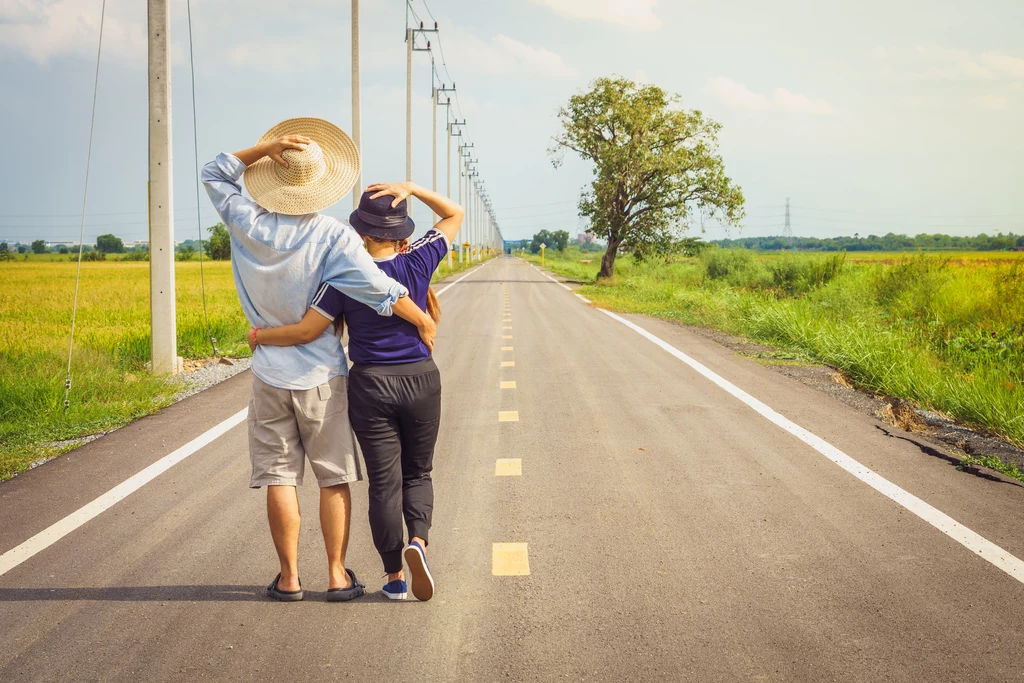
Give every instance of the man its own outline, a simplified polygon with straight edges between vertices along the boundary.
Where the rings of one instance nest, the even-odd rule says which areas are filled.
[[[352,141],[337,127],[322,119],[302,118],[284,121],[267,132],[256,146],[231,155],[222,154],[204,167],[201,179],[231,235],[233,276],[243,309],[253,328],[249,336],[258,339],[259,329],[298,322],[308,309],[320,284],[326,282],[385,317],[394,313],[416,325],[422,339],[431,348],[436,328],[434,321],[409,299],[407,288],[383,274],[363,248],[361,239],[346,223],[317,213],[339,200],[351,189],[358,172],[359,156]],[[306,344],[288,347],[258,346],[252,361],[253,383],[248,416],[252,489],[267,485],[267,511],[271,533],[280,563],[280,572],[266,591],[270,598],[293,602],[303,598],[297,564],[300,517],[296,487],[301,484],[307,458],[320,486],[320,517],[328,560],[329,578],[328,600],[343,602],[363,594],[364,586],[344,564],[350,523],[350,482],[362,479],[347,407],[347,363],[338,336],[330,329]],[[243,174],[251,200],[243,196],[238,181]]]

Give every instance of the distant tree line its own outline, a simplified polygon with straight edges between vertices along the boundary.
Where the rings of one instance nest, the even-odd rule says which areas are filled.
[[[190,260],[197,257],[201,249],[205,257],[214,260],[231,260],[230,236],[224,224],[219,223],[208,228],[211,237],[201,243],[197,240],[186,240],[175,247],[176,260]],[[98,235],[95,245],[82,245],[83,258],[88,261],[105,260],[106,254],[126,254],[122,260],[144,261],[149,259],[149,245],[138,245],[127,248],[122,239],[112,234]],[[42,254],[49,253],[70,254],[69,258],[77,261],[79,248],[76,244],[70,247],[65,244],[48,246],[45,240],[39,238],[28,245],[17,243],[12,245],[6,242],[0,242],[0,261],[11,260],[13,254]]]
[[[733,247],[766,251],[791,249],[813,251],[881,251],[924,250],[963,250],[980,251],[1024,249],[1024,235],[1017,235],[1013,233],[992,235],[982,234],[971,237],[966,237],[924,233],[911,237],[901,234],[889,233],[880,237],[875,235],[827,238],[798,237],[788,238],[782,236],[760,237],[747,237],[717,240],[712,242],[726,248]]]

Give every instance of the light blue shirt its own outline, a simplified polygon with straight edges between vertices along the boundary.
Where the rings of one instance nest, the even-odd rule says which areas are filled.
[[[351,226],[335,218],[314,213],[297,216],[269,212],[242,194],[239,180],[246,167],[236,156],[223,153],[202,169],[202,180],[215,207],[230,232],[233,276],[244,313],[254,327],[267,328],[297,323],[302,319],[321,284],[326,281],[351,298],[369,306],[384,316],[391,316],[391,306],[409,292],[405,287],[384,274],[365,250],[361,239]],[[292,346],[258,346],[253,358],[252,371],[261,380],[272,386],[285,389],[311,389],[338,375],[347,375],[348,365],[338,336],[332,326],[311,343]]]

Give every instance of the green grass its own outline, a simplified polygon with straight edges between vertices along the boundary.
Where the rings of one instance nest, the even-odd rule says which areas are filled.
[[[150,355],[149,312],[149,263],[112,261],[83,263],[76,330],[69,409],[63,407],[76,264],[63,256],[58,260],[32,255],[29,260],[19,259],[0,263],[0,390],[0,482],[28,468],[32,462],[69,450],[73,445],[53,446],[57,442],[115,429],[171,403],[182,383],[151,377],[145,367]],[[220,353],[236,358],[251,355],[244,339],[249,327],[237,298],[229,261],[207,261],[204,265],[210,325]],[[176,263],[178,353],[186,358],[205,358],[212,355],[202,310],[199,261]],[[435,281],[467,268],[456,260],[450,271],[445,260],[435,276]]]
[[[767,256],[739,250],[711,250],[698,259],[683,258],[639,264],[626,257],[619,258],[613,280],[595,284],[599,261],[582,265],[580,254],[568,249],[564,255],[548,254],[547,265],[562,275],[588,283],[580,292],[599,305],[620,311],[642,313],[746,336],[839,368],[862,388],[907,399],[1024,448],[1024,258],[992,259],[963,254],[918,255],[853,263],[837,254],[791,254]]]
[[[149,316],[149,272],[147,263],[83,263],[79,300],[69,410],[63,410],[64,389],[76,264],[69,262],[29,262],[0,263],[4,286],[0,292],[0,439],[0,481],[26,469],[34,460],[68,450],[44,444],[114,429],[170,403],[181,384],[152,377],[144,369],[150,353]],[[210,324],[221,352],[231,356],[249,355],[244,336],[248,328],[237,299],[228,262],[206,262],[205,267]],[[198,262],[176,264],[179,354],[190,359],[211,356],[202,311]]]

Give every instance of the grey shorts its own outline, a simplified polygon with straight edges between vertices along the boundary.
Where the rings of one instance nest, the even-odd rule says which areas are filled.
[[[280,389],[267,384],[254,375],[248,414],[248,429],[252,472],[250,488],[272,485],[302,485],[305,463],[307,458],[321,488],[362,480],[363,474],[348,413],[347,377],[339,376],[313,389],[303,390]]]

